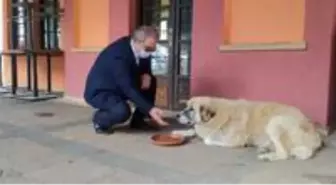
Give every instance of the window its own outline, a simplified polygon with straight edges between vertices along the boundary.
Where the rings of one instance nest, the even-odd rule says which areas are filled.
[[[42,49],[59,49],[60,32],[59,9],[59,4],[58,0],[40,0],[40,3],[43,7],[40,8],[40,10],[45,16],[42,18],[40,27],[42,36],[41,41],[41,45]]]
[[[224,45],[254,45],[259,44],[263,45],[282,44],[295,44],[304,42],[304,32],[305,0],[224,0]]]
[[[11,47],[14,49],[22,49],[29,48],[29,41],[35,42],[36,41],[40,41],[38,48],[45,50],[48,49],[59,49],[60,31],[59,18],[60,8],[59,10],[58,0],[47,0],[33,1],[34,3],[38,2],[38,8],[36,8],[35,4],[30,3],[26,0],[12,0],[12,11],[11,18],[12,20],[11,24],[13,35],[12,34],[13,43]],[[27,13],[34,11],[34,15],[41,15],[38,17],[34,17],[33,20],[40,20],[40,24],[36,24],[36,21],[29,21],[30,17]],[[37,39],[35,33],[31,28],[38,29],[38,37]],[[27,34],[32,33],[31,36]]]
[[[25,17],[25,13],[23,6],[21,5],[23,2],[23,0],[12,0],[12,25],[11,23],[13,35],[12,36],[14,40],[11,47],[16,48],[24,48],[26,44],[25,33],[25,27],[26,29],[25,22],[26,24]]]

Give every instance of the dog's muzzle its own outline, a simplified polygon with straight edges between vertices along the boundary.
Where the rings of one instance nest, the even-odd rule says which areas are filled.
[[[192,126],[193,125],[195,124],[194,117],[194,110],[189,108],[187,109],[186,109],[182,111],[178,114],[176,116],[177,121],[181,124],[188,125]]]

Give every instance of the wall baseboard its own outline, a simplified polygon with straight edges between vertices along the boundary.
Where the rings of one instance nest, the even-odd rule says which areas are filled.
[[[80,98],[68,96],[64,96],[63,98],[53,100],[53,101],[63,103],[79,106],[84,107],[90,107],[85,101],[83,98]],[[172,110],[165,109],[164,111],[165,117],[176,117],[174,116],[178,113],[176,111],[172,111]],[[134,106],[130,103],[132,110],[133,112],[134,110]]]
[[[90,107],[85,101],[83,98],[80,98],[68,96],[64,96],[63,98],[56,99],[53,101],[58,102],[59,102],[68,104],[80,106],[85,107]]]

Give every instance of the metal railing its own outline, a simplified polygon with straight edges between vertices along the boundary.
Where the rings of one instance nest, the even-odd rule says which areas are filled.
[[[6,56],[10,57],[11,69],[11,85],[7,88],[8,90],[3,97],[9,97],[32,101],[49,99],[57,97],[57,94],[52,92],[52,71],[51,67],[52,57],[61,55],[64,53],[59,49],[57,36],[58,28],[54,25],[58,24],[63,12],[64,11],[59,8],[57,0],[41,0],[37,1],[27,0],[12,0],[11,8],[11,12],[7,19],[8,30],[6,34],[10,36],[8,49],[0,53],[0,56]],[[39,88],[38,71],[38,60],[39,56],[46,56],[46,83],[47,91],[43,91]],[[26,61],[27,87],[19,89],[18,84],[18,67],[17,65],[19,56],[25,57]],[[38,43],[35,41],[43,41]]]

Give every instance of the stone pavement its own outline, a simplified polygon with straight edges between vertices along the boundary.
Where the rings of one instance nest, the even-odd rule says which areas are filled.
[[[148,138],[151,133],[132,133],[125,130],[121,130],[110,136],[102,136],[94,134],[90,124],[91,109],[65,104],[55,101],[51,101],[35,103],[28,103],[6,99],[0,99],[0,183],[132,183],[336,183],[336,163],[331,161],[336,157],[336,136],[331,136],[328,147],[319,153],[316,158],[306,161],[285,161],[270,163],[257,161],[255,149],[229,149],[217,147],[208,147],[196,140],[184,146],[170,148],[158,147],[151,144]],[[54,113],[53,117],[47,114],[43,118],[36,115],[40,113]]]

